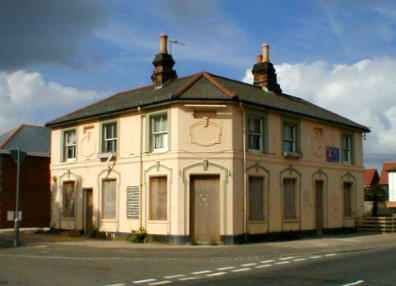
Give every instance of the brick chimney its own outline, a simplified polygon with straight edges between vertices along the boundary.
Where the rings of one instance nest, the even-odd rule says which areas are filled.
[[[165,84],[170,81],[177,78],[177,74],[173,67],[175,63],[172,56],[168,52],[168,36],[165,34],[161,34],[160,39],[160,50],[153,60],[153,64],[155,68],[151,77],[152,80],[156,88],[161,88]]]
[[[281,88],[277,81],[277,77],[275,69],[273,65],[270,60],[270,46],[267,44],[262,44],[262,54],[257,56],[257,63],[253,67],[252,71],[254,79],[254,85],[273,92],[277,94],[281,94],[282,92]]]

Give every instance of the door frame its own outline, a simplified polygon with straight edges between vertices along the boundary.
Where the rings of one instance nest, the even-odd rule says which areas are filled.
[[[222,231],[221,222],[221,216],[222,218],[221,207],[222,204],[221,199],[221,175],[217,173],[196,174],[194,173],[189,175],[189,235],[192,243],[195,244],[196,242],[194,238],[194,221],[195,215],[194,217],[195,208],[194,203],[195,205],[195,197],[193,193],[193,184],[194,178],[216,178],[218,181],[218,217],[218,238],[217,243],[221,243],[221,229]],[[224,209],[223,212],[225,211]]]

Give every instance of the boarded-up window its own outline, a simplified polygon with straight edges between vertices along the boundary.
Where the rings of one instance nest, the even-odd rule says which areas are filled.
[[[140,203],[140,195],[139,188],[138,186],[134,186],[132,187],[128,187],[127,190],[127,217],[130,219],[139,219]]]
[[[162,176],[160,177],[150,177],[149,194],[149,220],[167,220],[167,177]]]
[[[344,216],[347,217],[351,217],[352,215],[352,183],[348,182],[345,182],[344,185],[344,191],[343,189],[344,197]]]
[[[296,219],[297,217],[297,209],[296,205],[297,193],[297,180],[294,178],[287,178],[283,180],[284,194],[284,219],[288,220],[289,219]]]
[[[69,218],[74,218],[75,216],[75,198],[76,200],[75,193],[75,182],[73,181],[63,182],[63,216]]]
[[[249,177],[249,220],[254,221],[263,220],[264,218],[264,178],[262,177],[253,176]]]
[[[103,180],[102,185],[102,218],[107,219],[115,219],[116,217],[116,182],[115,178],[110,180]]]

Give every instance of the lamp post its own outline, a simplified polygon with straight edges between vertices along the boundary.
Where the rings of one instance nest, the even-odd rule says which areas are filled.
[[[20,227],[19,223],[20,219],[19,213],[20,197],[20,189],[21,165],[26,156],[26,153],[17,148],[18,149],[11,150],[11,155],[14,160],[15,161],[17,166],[16,179],[16,193],[15,208],[14,219],[15,237],[14,246],[19,248],[20,244]]]

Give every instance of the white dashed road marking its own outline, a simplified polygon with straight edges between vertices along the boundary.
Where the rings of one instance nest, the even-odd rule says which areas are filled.
[[[134,284],[141,284],[153,282],[157,281],[157,279],[145,279],[143,280],[133,281]]]
[[[297,262],[306,261],[306,258],[296,258],[298,259],[294,259],[293,262]]]
[[[236,267],[233,266],[230,266],[226,267],[222,267],[216,269],[220,271],[235,269]]]
[[[290,260],[294,258],[297,258],[292,256],[290,257],[285,257],[278,259],[282,261]]]
[[[242,264],[238,268],[235,266],[225,266],[216,268],[216,270],[203,270],[190,273],[194,276],[189,276],[186,274],[175,274],[171,275],[163,276],[163,280],[152,278],[141,280],[132,281],[133,284],[143,284],[155,286],[156,285],[162,285],[169,284],[176,280],[181,281],[185,281],[201,279],[207,277],[213,277],[225,275],[232,272],[234,273],[248,271],[253,269],[249,267],[253,267],[256,269],[262,269],[272,267],[272,266],[289,264],[293,262],[299,262],[306,261],[309,259],[318,259],[328,257],[332,257],[338,255],[337,253],[327,253],[329,254],[317,255],[313,255],[305,257],[294,256],[284,257],[278,258],[277,260],[273,259],[266,260],[260,261],[261,264],[254,262]],[[342,285],[343,286],[354,286],[361,285],[365,282],[362,280]],[[108,286],[126,286],[125,282],[105,285]]]
[[[266,264],[274,262],[274,260],[265,260],[263,261],[259,262],[265,264]]]
[[[242,264],[241,267],[248,267],[257,265],[257,263],[245,263],[247,264]]]
[[[161,281],[148,284],[149,285],[153,285],[151,286],[158,285],[163,285],[172,283],[172,281],[164,280],[165,281]]]
[[[202,271],[194,272],[190,273],[194,275],[198,275],[205,274],[213,272],[209,270],[204,270]]]
[[[214,273],[208,274],[205,276],[209,277],[213,277],[220,276],[227,274],[227,272],[218,272]]]
[[[355,286],[363,284],[365,281],[361,280],[358,281],[342,285],[343,286]]]
[[[231,271],[233,272],[242,272],[251,270],[251,268],[238,268],[240,269],[235,269]]]
[[[178,279],[180,281],[184,281],[195,280],[199,279],[199,277],[187,277]]]
[[[165,279],[172,279],[184,277],[187,275],[181,274],[175,274],[177,275],[164,276]]]
[[[271,267],[273,265],[271,264],[262,264],[264,265],[259,265],[254,268],[257,268],[258,269]]]

